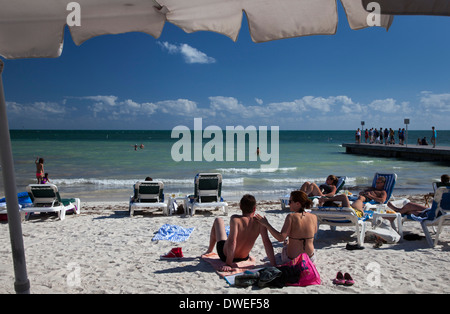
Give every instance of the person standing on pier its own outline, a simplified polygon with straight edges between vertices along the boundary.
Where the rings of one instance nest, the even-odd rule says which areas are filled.
[[[433,144],[433,148],[435,148],[436,144],[437,135],[437,131],[433,125],[432,129],[432,133],[431,142]]]

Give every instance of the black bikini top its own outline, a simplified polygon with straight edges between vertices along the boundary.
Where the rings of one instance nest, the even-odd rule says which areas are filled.
[[[302,238],[294,238],[290,236],[289,239],[297,240],[302,241],[303,241],[303,250],[307,249],[306,248],[306,240],[311,239],[315,238],[314,237]]]

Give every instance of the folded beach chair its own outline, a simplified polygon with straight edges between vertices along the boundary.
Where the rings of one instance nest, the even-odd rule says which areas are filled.
[[[192,216],[194,216],[196,208],[220,208],[224,211],[224,215],[228,215],[228,204],[224,202],[221,196],[222,182],[222,175],[219,173],[200,173],[195,176],[194,182],[194,195],[190,198],[190,202],[188,204],[188,213]]]
[[[25,219],[28,220],[33,213],[56,212],[60,220],[64,220],[67,212],[72,211],[77,214],[80,214],[81,203],[79,198],[65,199],[61,199],[58,189],[54,184],[32,184],[27,186],[26,190],[32,202],[32,205],[28,207],[22,207],[20,211],[25,212]]]
[[[450,225],[450,187],[441,187],[436,190],[431,208],[426,210],[420,215],[406,215],[407,219],[419,222],[420,223],[426,237],[428,244],[432,247],[438,244],[439,237],[443,227]],[[437,230],[435,230],[435,237],[434,242],[428,227],[437,227]]]
[[[129,206],[129,212],[130,216],[133,216],[135,210],[149,210],[153,212],[162,209],[164,215],[168,215],[172,214],[166,203],[164,203],[164,183],[157,181],[137,181],[134,186],[134,195],[130,197]]]
[[[289,205],[289,199],[290,195],[289,194],[282,197],[280,198],[281,206],[282,210],[289,210],[290,206]],[[347,178],[346,176],[338,176],[337,189],[335,194],[337,194],[341,191],[345,184],[345,182]],[[311,197],[314,198],[318,198],[316,197]]]

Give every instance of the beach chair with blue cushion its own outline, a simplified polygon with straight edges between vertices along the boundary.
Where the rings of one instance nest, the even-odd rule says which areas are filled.
[[[447,226],[450,225],[450,187],[440,187],[436,190],[431,208],[426,210],[419,215],[407,215],[407,219],[419,222],[420,223],[426,237],[428,244],[432,247],[438,244],[439,237],[442,231],[443,226]],[[433,242],[432,236],[428,228],[430,227],[437,227],[437,230],[435,230],[435,238]]]
[[[31,206],[21,208],[21,211],[25,213],[25,219],[28,220],[33,213],[57,213],[59,219],[64,220],[67,212],[72,211],[76,214],[80,214],[81,206],[80,198],[62,199],[60,196],[57,186],[53,184],[31,184],[27,186],[26,190],[32,202]]]
[[[282,210],[289,210],[290,207],[289,202],[290,195],[289,194],[282,197],[280,198],[281,206]],[[337,189],[335,194],[337,194],[341,191],[345,184],[345,182],[347,178],[346,176],[338,176],[338,181],[336,185]],[[311,197],[314,198],[318,198],[316,197]]]
[[[133,216],[135,210],[156,212],[154,211],[162,210],[164,215],[168,215],[172,214],[166,203],[164,203],[164,183],[157,181],[139,181],[134,184],[134,195],[130,197],[129,206],[129,212],[130,216]]]
[[[353,208],[345,207],[320,207],[311,209],[311,213],[316,215],[318,220],[318,224],[325,224],[330,225],[331,229],[335,230],[335,227],[355,227],[358,245],[363,245],[366,231],[365,221],[370,218],[369,216],[359,217]],[[392,193],[397,179],[397,175],[393,173],[389,174],[375,173],[374,178],[372,183],[372,187],[375,187],[377,179],[381,176],[386,178],[384,189],[388,195],[385,203],[387,203],[392,196]],[[377,202],[371,201],[366,203],[364,209],[369,210],[376,207]],[[358,196],[349,197],[350,202],[356,200]]]
[[[224,202],[221,196],[222,184],[222,175],[219,173],[200,173],[195,176],[194,182],[194,194],[187,206],[188,206],[188,213],[194,217],[196,208],[200,208],[203,209],[207,208],[222,209],[224,215],[228,215],[228,204]]]
[[[24,191],[26,192],[20,192],[17,194],[19,206],[19,210],[20,209],[24,207],[28,207],[32,206],[32,202],[28,194],[28,192]],[[0,201],[0,215],[7,215],[7,211],[6,198],[1,198]]]
[[[393,173],[375,173],[372,183],[372,187],[375,188],[376,186],[376,182],[379,177],[385,177],[386,181],[385,180],[384,190],[385,190],[387,194],[386,201],[383,203],[386,204],[393,198],[393,192],[396,182],[397,178],[397,174]],[[365,203],[364,211],[365,210],[373,210],[379,203],[373,200],[370,201]],[[355,201],[358,197],[358,195],[356,195],[349,197],[350,202],[351,201]]]

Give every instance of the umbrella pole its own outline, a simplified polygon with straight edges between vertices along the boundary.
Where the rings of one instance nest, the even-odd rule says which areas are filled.
[[[3,86],[2,75],[4,63],[0,59],[0,148],[0,153],[3,178],[7,207],[7,211],[13,260],[15,277],[14,287],[17,294],[30,294],[30,283],[27,274],[25,255],[21,224],[21,216],[20,216],[16,185],[12,152],[6,108]]]

